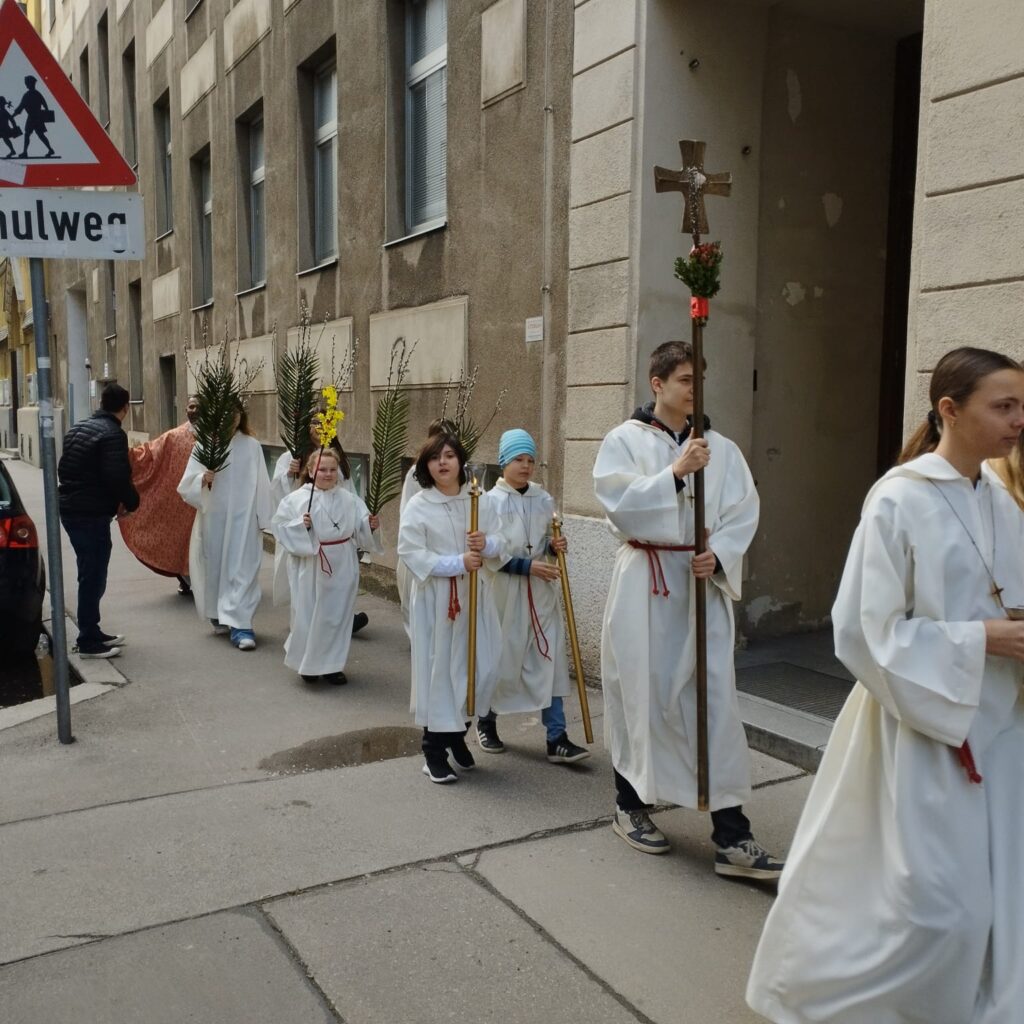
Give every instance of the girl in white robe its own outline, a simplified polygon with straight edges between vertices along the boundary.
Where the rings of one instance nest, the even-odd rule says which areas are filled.
[[[477,729],[481,750],[496,754],[505,750],[496,730],[497,713],[539,712],[546,731],[548,761],[569,765],[588,758],[591,752],[569,741],[562,699],[571,693],[560,591],[558,566],[547,560],[557,550],[567,550],[566,538],[552,539],[551,528],[555,507],[552,495],[531,480],[535,471],[536,445],[529,433],[519,428],[502,433],[497,458],[503,474],[489,493],[506,547],[506,560],[492,563],[494,597],[501,627],[503,645],[496,687],[489,712],[478,717]]]
[[[286,450],[278,458],[271,476],[271,495],[272,507],[276,510],[285,497],[303,484],[311,482],[311,478],[299,461],[291,452]],[[275,550],[273,588],[273,602],[275,606],[285,606],[289,599],[289,584],[283,549],[277,544]],[[338,455],[340,467],[339,481],[338,485],[355,493],[351,480],[351,467],[340,443],[335,436],[330,446]],[[311,440],[318,451],[320,443],[317,423],[315,419],[310,429]],[[367,624],[369,618],[364,615],[366,621],[354,626],[353,633]]]
[[[797,829],[789,861],[755,958],[747,992],[750,1007],[777,1024],[1016,1024],[1024,1013],[1024,895],[1019,857],[1024,845],[1024,703],[1024,622],[1010,621],[1005,608],[1024,605],[1024,515],[982,458],[1006,455],[1024,426],[1024,373],[1008,356],[960,348],[942,357],[931,380],[931,419],[908,444],[899,464],[867,496],[833,612],[837,656],[859,680],[838,719]]]
[[[602,627],[602,678],[605,701],[605,738],[616,774],[617,806],[612,829],[628,844],[645,853],[666,853],[669,843],[648,817],[649,806],[660,801],[697,808],[695,572],[707,580],[707,673],[710,804],[716,848],[715,870],[719,874],[766,880],[778,877],[782,866],[755,842],[741,807],[751,793],[749,753],[735,689],[733,602],[740,598],[744,555],[757,528],[759,503],[753,480],[737,445],[710,429],[702,439],[690,439],[687,418],[693,411],[692,350],[687,342],[666,342],[651,355],[650,381],[657,400],[611,431],[602,442],[593,472],[596,494],[621,545],[616,556]],[[693,471],[704,467],[709,554],[694,556]]]
[[[259,578],[263,550],[261,532],[270,528],[273,513],[270,496],[270,484],[262,447],[257,439],[249,434],[245,414],[241,412],[237,429],[232,439],[227,465],[215,474],[198,462],[194,449],[177,489],[183,500],[198,510],[192,529],[189,553],[190,576],[197,612],[201,619],[209,619],[216,633],[230,633],[231,643],[242,651],[255,649],[253,619],[262,595]]]
[[[400,557],[396,561],[396,581],[405,630],[411,641],[411,634],[409,618],[409,605],[412,582],[412,576]],[[400,498],[399,521],[411,497],[423,489],[416,480],[415,464],[409,468],[404,480]],[[427,433],[427,441],[441,434],[458,436],[458,432],[453,422],[445,418],[437,418],[430,423]]]
[[[467,718],[469,570],[477,569],[476,700],[479,707],[489,707],[501,651],[500,628],[492,597],[489,573],[483,569],[483,559],[501,557],[502,549],[496,518],[485,494],[480,499],[478,532],[470,533],[470,494],[466,484],[465,453],[457,437],[441,434],[428,441],[416,460],[416,476],[423,490],[411,498],[403,514],[399,532],[398,553],[412,576],[409,607],[411,631],[411,708],[416,724],[423,727],[424,772],[432,782],[449,783],[458,779],[447,757],[449,749],[460,769],[473,769],[474,760],[465,742]]]
[[[282,546],[291,595],[290,632],[285,644],[285,664],[299,673],[309,683],[323,676],[335,686],[347,682],[344,671],[352,634],[350,626],[360,579],[357,548],[381,553],[382,549],[376,532],[380,521],[370,514],[361,499],[342,486],[340,461],[332,448],[326,449],[321,457],[319,451],[312,453],[307,464],[308,473],[315,476],[315,484],[306,483],[282,499],[273,520],[278,543]]]

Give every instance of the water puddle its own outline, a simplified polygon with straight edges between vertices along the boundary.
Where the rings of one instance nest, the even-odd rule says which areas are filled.
[[[259,763],[259,769],[281,775],[289,775],[376,762],[420,753],[422,732],[419,728],[404,726],[386,726],[356,730],[337,735],[315,739],[299,746],[270,755]]]
[[[46,696],[53,695],[53,661],[47,653],[39,661],[33,653],[22,654],[0,651],[0,709],[19,705]],[[76,685],[79,680],[71,672],[70,685]]]

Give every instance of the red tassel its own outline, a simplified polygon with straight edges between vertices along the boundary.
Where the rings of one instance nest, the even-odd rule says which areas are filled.
[[[458,595],[457,577],[450,577],[450,588],[448,614],[449,620],[454,622],[456,618],[461,611]]]
[[[549,642],[544,632],[540,618],[534,602],[530,577],[527,575],[527,593],[531,624],[538,650],[543,658],[550,661],[549,648]]]
[[[978,773],[971,748],[969,742],[965,741],[959,749],[958,754],[959,760],[966,772],[969,781],[973,784],[981,784],[983,780],[982,776]]]

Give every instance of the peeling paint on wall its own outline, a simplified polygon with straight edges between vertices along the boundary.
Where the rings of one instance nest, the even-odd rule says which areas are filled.
[[[790,119],[795,124],[802,111],[802,94],[799,79],[796,73],[793,69],[788,69],[786,73],[786,78],[788,98],[787,108]]]
[[[825,289],[819,286],[815,286],[813,290],[814,298],[819,299],[824,295]]]
[[[830,228],[835,226],[841,217],[843,208],[843,201],[841,197],[834,193],[829,192],[822,196],[822,201],[824,209],[826,221]]]
[[[764,616],[773,612],[781,611],[785,605],[768,595],[764,595],[753,599],[746,606],[745,611],[748,622],[755,627]]]
[[[798,282],[787,282],[781,293],[789,305],[795,306],[804,300],[806,295],[806,290],[802,284]]]
[[[779,210],[784,210],[786,207],[786,202],[784,198],[780,198],[778,201],[778,206]]]

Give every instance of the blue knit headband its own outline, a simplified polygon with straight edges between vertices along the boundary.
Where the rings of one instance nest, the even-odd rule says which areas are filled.
[[[517,456],[525,454],[535,458],[537,453],[535,442],[528,432],[520,428],[515,428],[506,431],[501,435],[498,452],[498,463],[502,468],[514,460]]]

